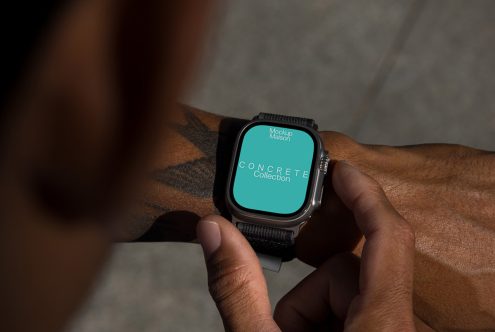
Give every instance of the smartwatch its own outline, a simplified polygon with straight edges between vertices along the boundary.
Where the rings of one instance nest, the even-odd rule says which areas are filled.
[[[306,222],[320,205],[323,191],[323,181],[328,169],[329,157],[325,150],[314,120],[304,118],[265,113],[261,113],[239,131],[235,144],[227,184],[226,201],[227,207],[232,216],[232,222],[248,240],[257,254],[263,267],[273,271],[279,271],[282,261],[289,261],[295,257],[294,243],[297,235]]]

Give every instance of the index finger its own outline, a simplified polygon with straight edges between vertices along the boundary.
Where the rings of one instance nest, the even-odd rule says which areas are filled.
[[[414,233],[411,226],[407,222],[394,208],[387,198],[383,190],[375,180],[344,162],[338,162],[335,166],[332,181],[335,190],[344,203],[352,212],[357,224],[366,239],[361,258],[362,262],[360,274],[360,292],[364,302],[371,302],[375,305],[383,306],[389,304],[401,309],[405,306],[412,308],[413,267],[414,259]]]

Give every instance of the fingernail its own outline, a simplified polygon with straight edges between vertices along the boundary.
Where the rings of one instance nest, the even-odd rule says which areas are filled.
[[[206,259],[207,259],[220,247],[221,243],[221,234],[219,226],[216,222],[207,220],[200,220],[198,224],[196,229],[197,237],[203,249],[204,254]]]

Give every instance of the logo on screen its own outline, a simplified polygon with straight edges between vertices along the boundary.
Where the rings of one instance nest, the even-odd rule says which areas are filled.
[[[280,128],[269,127],[269,137],[272,139],[281,141],[290,142],[293,135],[293,131],[283,128],[278,127]]]

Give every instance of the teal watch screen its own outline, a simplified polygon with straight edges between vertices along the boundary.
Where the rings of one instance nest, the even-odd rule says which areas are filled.
[[[245,131],[240,143],[240,150],[236,159],[233,182],[231,190],[235,203],[242,208],[272,214],[290,215],[295,214],[304,207],[308,196],[308,187],[310,183],[316,143],[312,135],[304,130],[290,127],[256,124]]]

